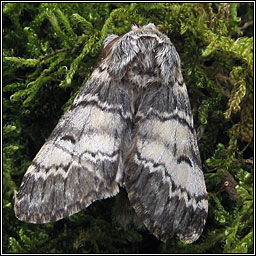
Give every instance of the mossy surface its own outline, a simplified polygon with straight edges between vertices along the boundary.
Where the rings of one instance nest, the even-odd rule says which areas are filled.
[[[3,253],[10,253],[192,253],[253,253],[253,24],[253,3],[247,3],[73,3],[3,3],[3,10],[3,134]],[[181,57],[183,73],[187,86],[199,139],[199,145],[209,197],[209,216],[202,236],[194,244],[184,245],[175,237],[165,244],[159,241],[145,230],[141,231],[133,227],[124,230],[112,224],[112,211],[114,198],[96,202],[83,211],[69,218],[53,223],[38,225],[21,222],[15,218],[13,208],[14,191],[18,189],[26,169],[86,80],[87,80],[99,59],[103,40],[107,34],[123,34],[129,31],[133,24],[142,25],[153,22],[159,30],[168,35]]]

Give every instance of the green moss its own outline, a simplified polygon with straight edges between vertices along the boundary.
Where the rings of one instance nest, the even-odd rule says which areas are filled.
[[[3,3],[3,10],[3,244],[3,252],[8,253],[171,253],[253,253],[253,247],[253,111],[253,5],[248,3],[77,3]],[[115,198],[94,203],[87,209],[69,218],[54,223],[43,225],[36,225],[20,222],[15,218],[13,210],[13,192],[18,189],[25,171],[61,116],[91,73],[99,59],[102,43],[107,34],[123,34],[129,31],[133,24],[142,25],[154,22],[159,29],[170,37],[181,57],[183,73],[188,89],[196,127],[201,132],[199,144],[209,197],[209,215],[204,232],[200,239],[192,245],[184,245],[175,238],[163,244],[147,232],[131,228],[124,230],[112,224],[111,212]]]

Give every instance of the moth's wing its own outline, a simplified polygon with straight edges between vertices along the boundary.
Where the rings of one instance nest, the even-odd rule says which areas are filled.
[[[71,215],[83,209],[96,200],[109,197],[118,193],[119,189],[118,185],[122,177],[122,168],[119,167],[122,150],[121,146],[125,133],[129,132],[128,124],[131,118],[130,109],[130,100],[122,86],[111,79],[106,71],[106,66],[103,62],[93,73],[70,107],[63,116],[50,136],[32,162],[24,176],[20,189],[15,199],[15,214],[18,219],[34,223],[44,223],[54,221]]]
[[[160,86],[145,93],[144,98],[138,111],[136,119],[136,136],[134,146],[127,158],[125,165],[124,183],[131,203],[137,213],[142,219],[147,228],[159,239],[165,241],[176,233],[183,242],[190,243],[198,239],[202,232],[207,218],[208,207],[207,194],[196,137],[189,101],[185,84],[176,82],[173,87]]]

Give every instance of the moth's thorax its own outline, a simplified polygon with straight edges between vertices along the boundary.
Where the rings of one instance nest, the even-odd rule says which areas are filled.
[[[156,63],[154,54],[151,52],[146,51],[143,53],[138,54],[130,64],[128,67],[126,75],[124,76],[124,80],[131,83],[131,84],[136,86],[137,87],[145,88],[150,86],[154,86],[160,83],[161,83],[160,73],[160,69],[158,65]]]
[[[106,61],[112,65],[109,65],[107,70],[110,76],[116,79],[123,79],[138,87],[143,88],[153,85],[163,85],[172,86],[177,81],[180,71],[180,59],[175,48],[169,39],[158,31],[155,26],[147,25],[142,29],[135,26],[133,27],[132,31],[120,37],[113,35],[106,38],[105,43],[105,51]]]

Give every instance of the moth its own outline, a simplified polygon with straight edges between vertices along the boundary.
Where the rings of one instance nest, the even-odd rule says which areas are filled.
[[[94,201],[114,196],[119,193],[121,186],[126,190],[130,202],[136,213],[142,220],[147,229],[160,240],[164,241],[176,234],[184,243],[191,243],[198,239],[202,232],[207,218],[208,202],[206,189],[191,109],[186,86],[183,80],[179,55],[168,37],[160,32],[153,23],[141,27],[133,26],[131,31],[122,36],[110,35],[104,41],[105,56],[85,84],[34,159],[25,174],[19,191],[15,197],[15,214],[18,219],[32,223],[44,223],[56,221],[85,209]]]

